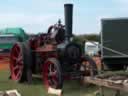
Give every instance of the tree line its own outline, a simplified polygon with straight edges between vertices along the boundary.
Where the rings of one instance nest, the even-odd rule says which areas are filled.
[[[86,34],[82,35],[74,35],[74,37],[73,41],[78,43],[81,44],[82,44],[88,41],[95,41],[100,42],[100,35],[98,34]]]
[[[80,45],[83,52],[84,52],[84,50],[85,42],[90,41],[95,41],[100,42],[100,35],[98,34],[86,34],[82,35],[74,35],[73,42],[75,42]]]

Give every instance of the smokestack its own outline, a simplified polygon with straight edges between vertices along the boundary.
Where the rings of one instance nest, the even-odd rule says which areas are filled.
[[[72,26],[73,12],[73,4],[64,4],[65,12],[65,26],[66,34],[65,35],[68,40],[69,40],[70,37],[72,37]]]

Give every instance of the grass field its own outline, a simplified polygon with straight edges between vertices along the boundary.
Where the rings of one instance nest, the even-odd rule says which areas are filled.
[[[22,84],[18,84],[18,83],[8,79],[9,75],[9,71],[7,70],[1,70],[0,73],[0,89],[1,91],[13,89],[17,89],[22,95],[23,96],[55,96],[53,95],[49,95],[47,94],[45,89],[44,88],[43,83],[42,85],[42,80],[39,78],[34,78],[32,85]],[[81,85],[78,81],[67,81],[64,83],[63,96],[95,96],[94,94],[97,90],[98,88],[95,86],[89,85],[91,86],[86,87],[85,85]],[[105,89],[105,96],[114,96],[115,91],[113,91],[109,89]],[[122,95],[120,96],[128,96],[128,93],[122,93]]]
[[[49,95],[47,94],[45,89],[42,83],[42,82],[41,78],[34,78],[33,83],[32,85],[23,84],[19,84],[16,82],[8,79],[9,75],[9,71],[7,70],[1,70],[0,73],[0,89],[1,91],[13,89],[17,89],[22,95],[23,96],[52,96],[54,95]],[[80,85],[80,83],[76,81],[77,82],[73,81],[67,81],[69,82],[65,82],[64,87],[64,96],[94,96],[92,95],[87,95],[93,92],[91,91],[95,92],[96,88],[93,86],[91,86],[91,90],[86,89],[84,86]]]

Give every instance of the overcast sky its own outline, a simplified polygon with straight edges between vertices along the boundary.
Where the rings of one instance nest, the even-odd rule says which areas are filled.
[[[101,29],[101,19],[104,18],[111,18],[128,17],[128,0],[0,0],[0,29],[2,29],[8,27],[22,27],[26,32],[31,33],[46,32],[48,28],[48,26],[57,22],[59,18],[62,19],[63,24],[64,22],[64,9],[63,5],[66,3],[73,3],[74,5],[74,9],[73,28],[73,32],[76,34],[82,34],[99,33]]]

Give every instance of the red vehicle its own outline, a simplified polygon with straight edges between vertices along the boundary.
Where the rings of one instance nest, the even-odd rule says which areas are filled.
[[[11,51],[10,61],[11,79],[14,80],[21,82],[27,81],[29,83],[33,82],[32,81],[32,74],[35,74],[39,72],[42,74],[42,78],[47,89],[50,85],[50,87],[57,88],[62,88],[63,84],[63,80],[67,79],[78,79],[87,74],[93,74],[94,76],[97,72],[96,71],[96,65],[95,63],[90,57],[83,55],[85,53],[82,53],[80,45],[75,43],[71,41],[71,38],[73,38],[72,31],[72,13],[73,5],[71,4],[66,4],[64,5],[65,9],[65,26],[61,24],[60,19],[58,23],[58,24],[49,27],[48,32],[44,34],[45,33],[40,34],[40,35],[25,42],[19,43],[19,42],[14,45]],[[81,70],[82,67],[84,67],[84,70]],[[89,69],[89,73],[84,72],[88,71]],[[86,67],[89,65],[91,67]]]

